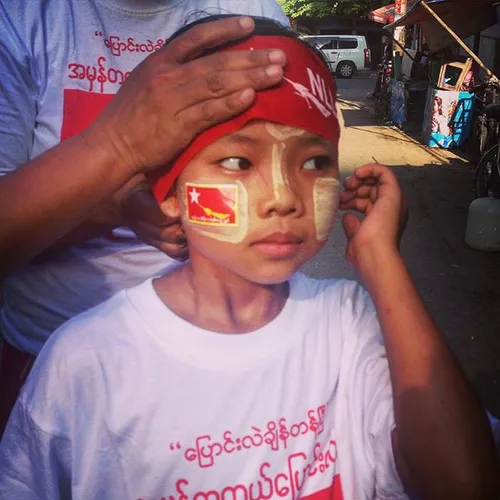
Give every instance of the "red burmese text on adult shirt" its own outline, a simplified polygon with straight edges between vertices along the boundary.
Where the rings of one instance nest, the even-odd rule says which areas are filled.
[[[279,487],[275,482],[271,481],[272,484],[270,496],[262,494],[262,489],[260,496],[253,496],[252,488],[248,491],[242,484],[226,488],[220,492],[212,489],[209,494],[200,492],[192,496],[185,495],[181,487],[179,496],[167,496],[157,497],[153,500],[172,500],[192,498],[210,498],[213,500],[226,500],[229,498],[236,498],[237,494],[235,491],[240,492],[239,498],[252,499],[263,498],[278,498],[304,500],[344,500],[340,476],[335,476],[332,485],[327,488],[305,496],[301,496],[299,491],[292,491],[287,487]],[[178,485],[186,486],[189,482],[186,480],[181,480]],[[146,500],[146,497],[141,497],[137,500]],[[296,476],[295,480],[300,480]]]
[[[198,224],[216,226],[236,226],[238,223],[237,217],[238,195],[238,186],[234,184],[212,185],[206,185],[186,183],[187,198],[188,221]]]

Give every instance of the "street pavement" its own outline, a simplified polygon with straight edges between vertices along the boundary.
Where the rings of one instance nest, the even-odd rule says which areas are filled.
[[[474,198],[472,189],[473,167],[466,159],[452,152],[428,148],[394,128],[378,125],[374,115],[372,102],[366,99],[366,94],[373,89],[375,81],[373,75],[362,75],[349,80],[338,80],[340,117],[342,128],[340,155],[341,176],[348,175],[353,169],[366,163],[375,161],[390,166],[398,177],[410,207],[410,219],[402,245],[402,252],[418,288],[433,316],[443,331],[451,347],[483,400],[483,405],[500,417],[500,253],[479,252],[471,249],[463,242],[469,205]],[[344,254],[346,242],[339,217],[329,242],[318,256],[306,267],[305,272],[315,277],[359,279],[345,261]]]

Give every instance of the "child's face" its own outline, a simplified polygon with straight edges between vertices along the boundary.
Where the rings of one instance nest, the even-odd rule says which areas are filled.
[[[264,121],[253,121],[242,129],[211,144],[199,153],[186,167],[177,182],[177,201],[192,260],[202,259],[255,283],[273,284],[285,281],[323,246],[332,227],[338,204],[339,181],[337,145],[309,132]]]

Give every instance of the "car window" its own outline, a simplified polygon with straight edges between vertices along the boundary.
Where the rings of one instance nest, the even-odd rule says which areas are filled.
[[[354,38],[341,38],[340,41],[340,49],[354,49],[358,48],[358,40]]]
[[[324,40],[324,41],[320,46],[321,49],[324,50],[338,49],[338,39],[326,39],[328,40]]]
[[[309,43],[319,48],[326,42],[316,37],[308,36],[303,38]]]

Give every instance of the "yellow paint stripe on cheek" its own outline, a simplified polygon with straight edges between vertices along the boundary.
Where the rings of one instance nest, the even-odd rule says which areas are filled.
[[[313,190],[314,210],[314,216],[317,241],[325,241],[327,240],[333,225],[339,202],[340,183],[338,179],[334,178],[320,178],[316,180]]]

